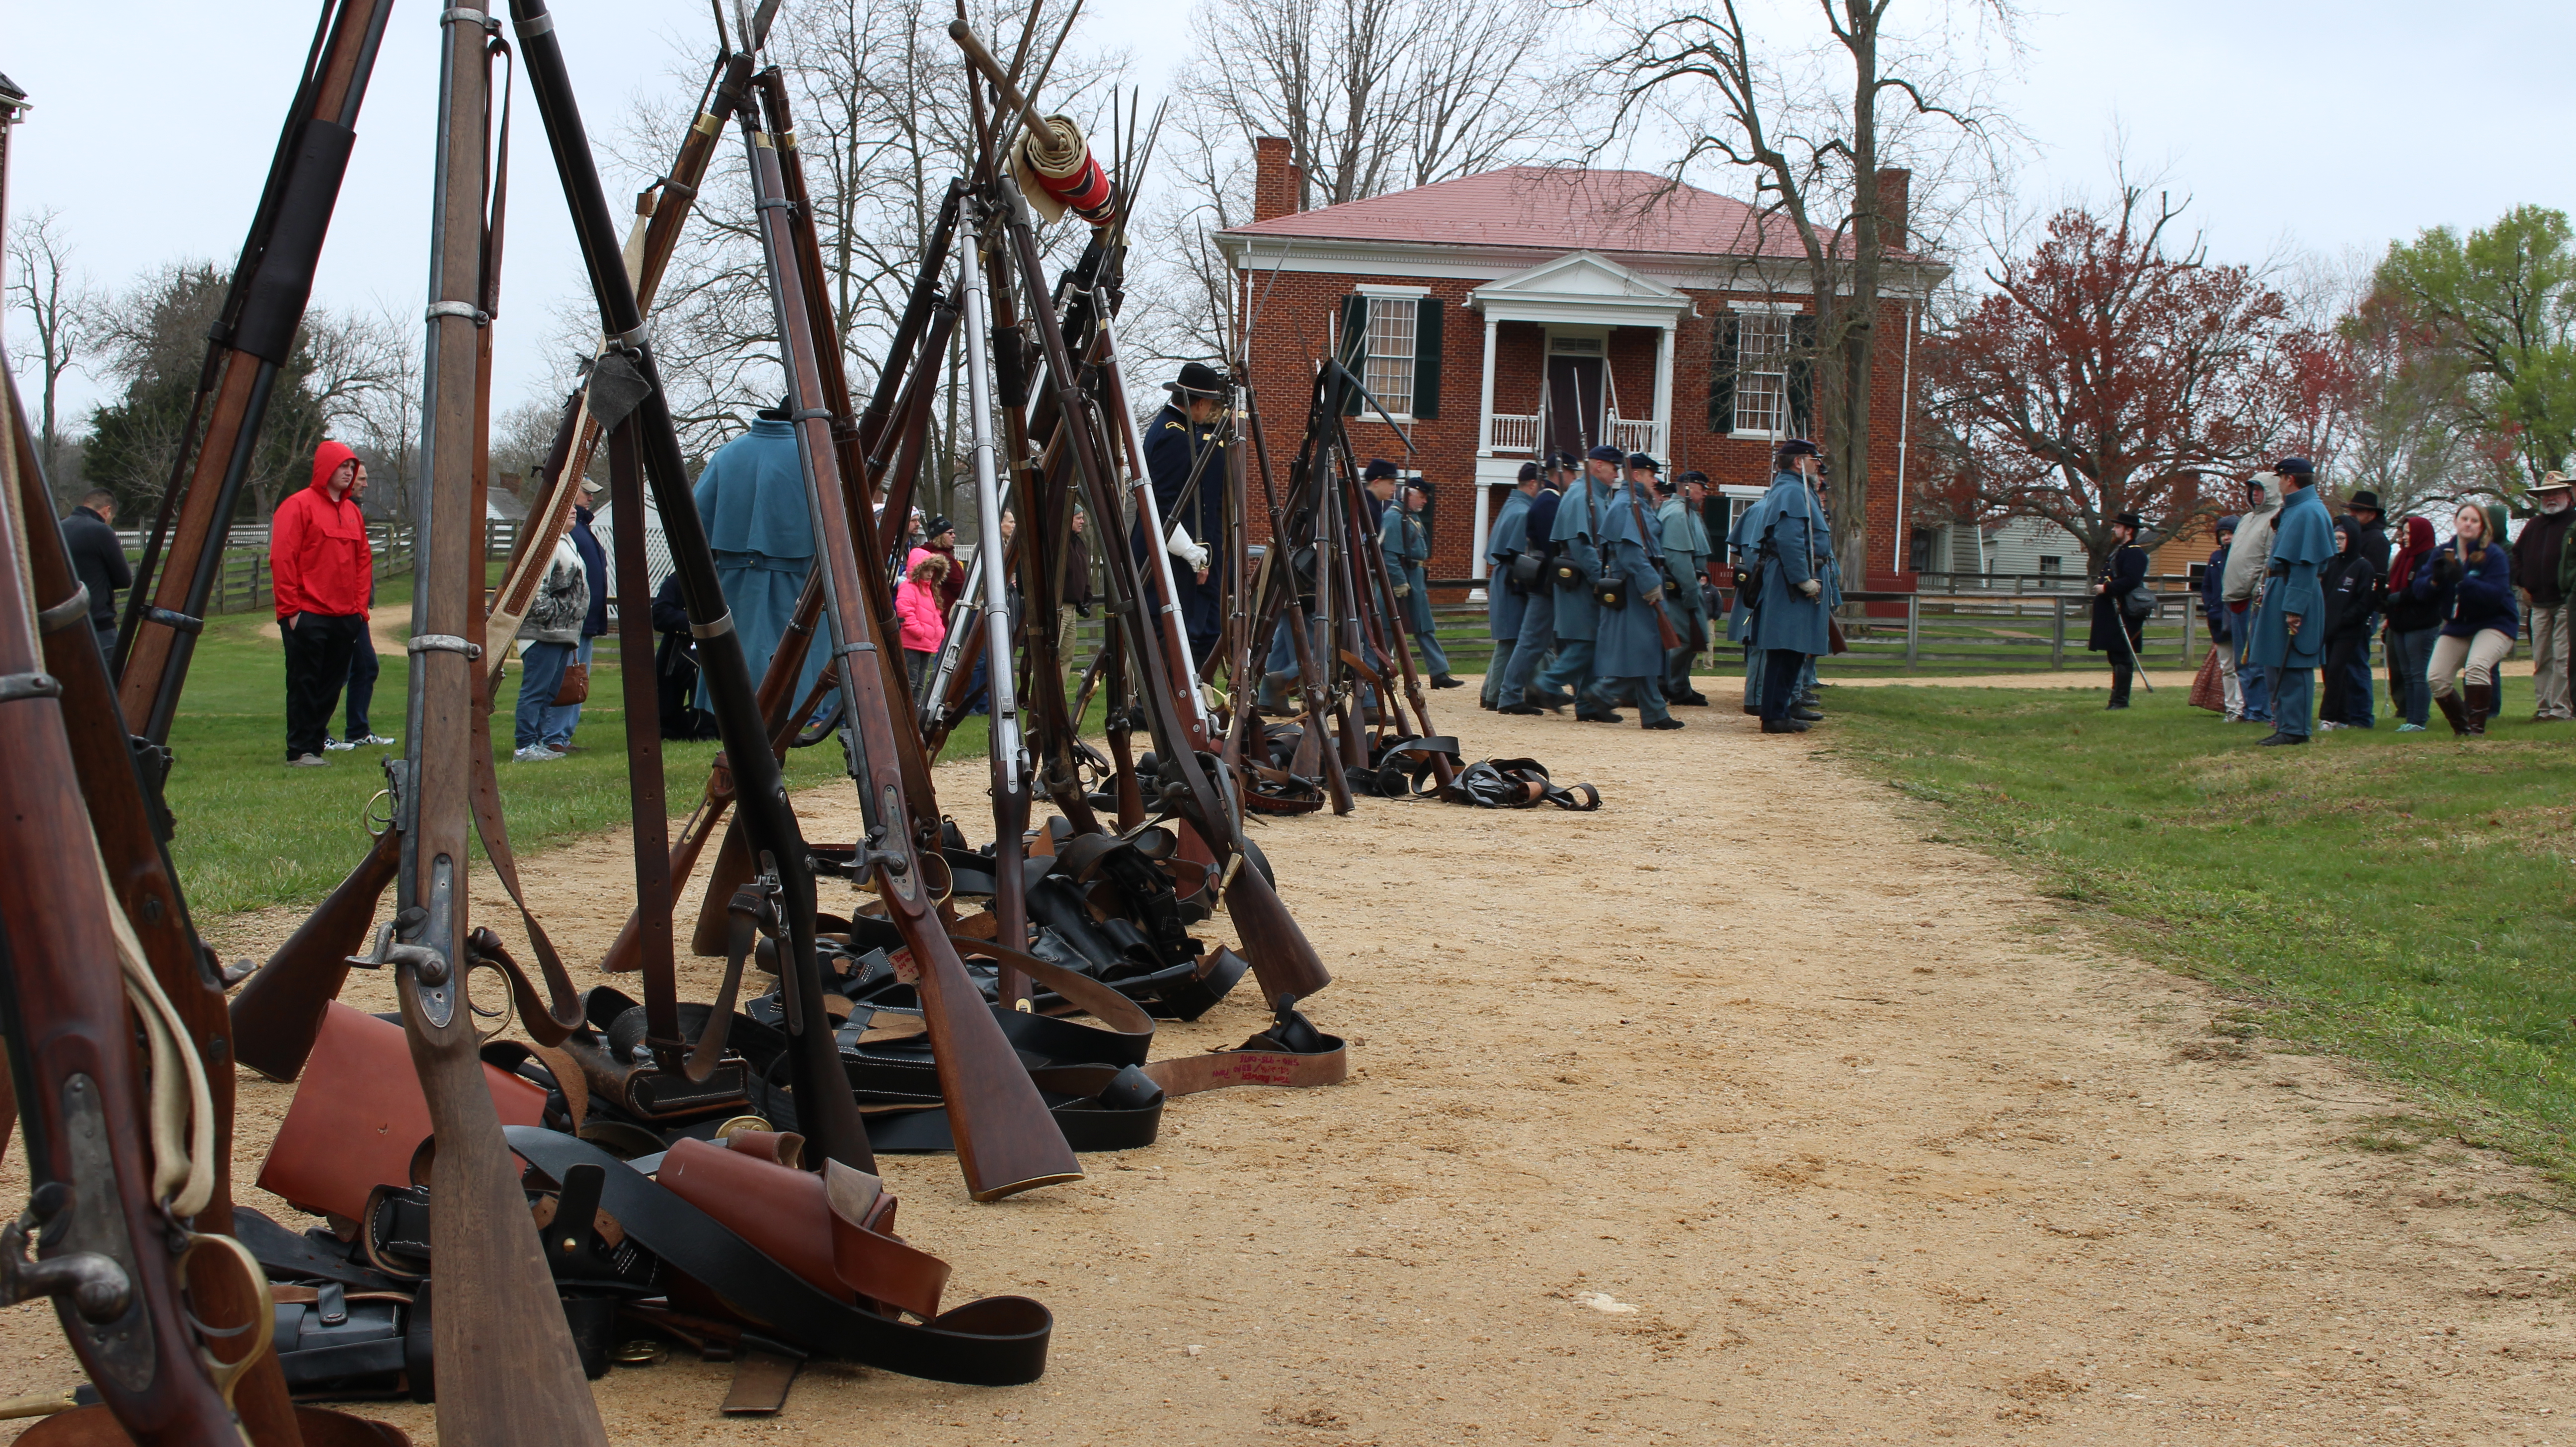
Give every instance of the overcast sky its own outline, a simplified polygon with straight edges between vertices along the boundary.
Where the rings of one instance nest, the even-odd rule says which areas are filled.
[[[2026,54],[1998,96],[2030,140],[2018,187],[2028,205],[2105,193],[2117,135],[2131,165],[2188,194],[2217,259],[2259,261],[2291,249],[2374,252],[2427,226],[2482,226],[2515,204],[2576,205],[2576,4],[2566,0],[2478,0],[2437,7],[2391,0],[2061,0],[2023,27]],[[317,6],[285,3],[253,7],[122,0],[104,5],[13,5],[0,65],[36,102],[17,137],[8,201],[12,217],[56,208],[91,280],[119,287],[156,264],[186,258],[230,260],[250,217]],[[321,268],[315,303],[345,310],[390,308],[416,325],[425,290],[438,5],[398,7],[361,119],[359,144]],[[638,99],[695,91],[713,40],[703,0],[556,0],[560,34],[593,129],[614,130]],[[497,411],[527,399],[551,372],[541,350],[555,314],[584,284],[533,107],[522,87],[495,392]],[[1175,5],[1147,0],[1087,0],[1082,27],[1088,45],[1127,49],[1148,88],[1163,81],[1186,43]],[[79,416],[98,395],[92,379],[71,379],[64,410]],[[19,317],[7,332],[23,373],[32,363]],[[1807,18],[1796,0],[1778,0],[1779,14]],[[1695,181],[1744,194],[1713,173]]]

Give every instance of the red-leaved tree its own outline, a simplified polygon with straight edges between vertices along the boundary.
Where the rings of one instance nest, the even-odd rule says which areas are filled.
[[[2320,416],[2318,392],[2331,390],[2331,359],[2312,336],[2293,325],[2286,300],[2243,267],[2211,265],[2197,242],[2176,255],[2166,245],[2177,210],[2160,198],[2150,210],[2140,189],[2128,187],[2108,215],[2071,207],[2052,217],[2038,246],[1986,275],[1992,289],[1930,345],[1931,406],[1949,421],[1966,453],[1955,475],[1973,479],[1986,510],[2044,518],[2080,540],[2097,570],[2111,548],[2110,524],[2121,512],[2141,513],[2158,534],[2169,535],[2237,499],[2218,479],[2247,474],[2280,443],[2297,413]]]

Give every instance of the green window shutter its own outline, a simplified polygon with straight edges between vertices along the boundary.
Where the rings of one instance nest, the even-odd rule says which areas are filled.
[[[1368,302],[1365,296],[1354,294],[1344,298],[1339,352],[1343,364],[1353,376],[1364,382],[1366,377]],[[1363,408],[1359,388],[1346,388],[1342,413],[1347,416],[1359,416]]]
[[[1413,394],[1410,403],[1411,416],[1420,419],[1437,419],[1441,376],[1442,348],[1442,303],[1435,297],[1424,297],[1418,302]]]
[[[1788,422],[1790,436],[1813,438],[1813,371],[1818,332],[1816,315],[1808,314],[1792,316],[1790,328],[1791,355],[1787,375]]]
[[[1731,433],[1734,425],[1737,358],[1740,344],[1740,318],[1727,312],[1715,318],[1709,376],[1708,423],[1711,432],[1720,436]]]

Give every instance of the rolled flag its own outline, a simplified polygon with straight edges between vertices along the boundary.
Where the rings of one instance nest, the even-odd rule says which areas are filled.
[[[1096,227],[1108,224],[1115,215],[1115,188],[1093,155],[1077,123],[1060,115],[1048,118],[1045,134],[1032,127],[1024,132],[1014,150],[1014,167],[1024,192],[1037,210],[1050,222],[1069,210]]]

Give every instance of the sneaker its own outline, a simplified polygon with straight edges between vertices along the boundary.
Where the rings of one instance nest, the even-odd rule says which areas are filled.
[[[513,756],[514,763],[538,763],[556,761],[564,756],[541,744],[518,749]]]
[[[371,732],[362,738],[353,741],[351,746],[388,747],[397,745],[398,739],[375,734]]]
[[[286,767],[314,768],[327,766],[329,761],[319,754],[306,754],[288,760]]]
[[[2400,733],[2418,733],[2427,732],[2426,726],[2410,722],[2399,725],[2394,732]]]
[[[337,752],[344,751],[351,751],[357,748],[358,744],[354,742],[345,742],[336,738],[326,737],[324,746],[327,751]]]
[[[2323,732],[2337,730],[2348,726],[2331,720],[2320,720],[2317,726],[2318,731]]]

